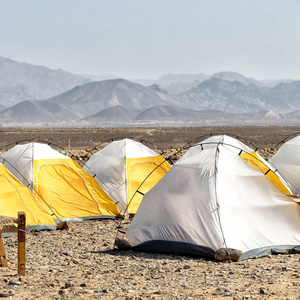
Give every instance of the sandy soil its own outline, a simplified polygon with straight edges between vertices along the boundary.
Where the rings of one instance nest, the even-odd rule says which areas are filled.
[[[15,299],[153,299],[300,299],[300,254],[277,255],[231,263],[182,256],[151,254],[113,249],[120,220],[104,220],[96,222],[69,224],[70,230],[31,233],[27,234],[27,275],[17,276],[17,244],[16,237],[5,238],[5,245],[9,266],[0,269],[0,297],[8,297]],[[92,129],[30,129],[0,129],[0,141],[2,146],[21,140],[34,138],[51,141],[63,147],[70,146],[70,150],[93,148],[97,144],[110,138],[138,136],[162,148],[180,147],[190,140],[205,134],[215,132],[232,133],[244,137],[261,148],[270,148],[279,142],[288,135],[299,131],[299,127],[234,127],[230,128],[192,128]],[[125,220],[120,224],[126,228],[131,220]]]

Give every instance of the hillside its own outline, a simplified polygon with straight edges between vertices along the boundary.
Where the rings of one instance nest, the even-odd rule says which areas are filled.
[[[59,103],[78,113],[82,114],[84,116],[89,116],[104,109],[120,105],[124,107],[138,109],[145,109],[156,105],[167,104],[176,104],[173,98],[164,92],[160,92],[152,88],[143,86],[124,79],[114,79],[97,82],[93,82],[80,86],[74,88],[67,92],[48,99],[48,101]]]
[[[10,108],[0,111],[0,116],[1,122],[12,123],[18,123],[22,122],[29,123],[41,122],[45,124],[46,123],[54,123],[58,121],[65,121],[78,120],[79,116],[60,105],[59,104],[41,100],[37,100],[35,101],[24,101]]]
[[[25,100],[44,100],[55,95],[60,94],[78,85],[81,85],[90,81],[91,80],[60,70],[52,70],[48,68],[19,62],[6,58],[0,56],[0,105],[8,106],[12,106]]]

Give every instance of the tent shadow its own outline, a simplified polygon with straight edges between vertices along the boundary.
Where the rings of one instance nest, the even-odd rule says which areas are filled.
[[[216,261],[215,259],[211,258],[206,258],[198,256],[185,255],[179,254],[169,254],[159,253],[143,252],[135,250],[127,249],[129,250],[109,249],[108,250],[90,251],[90,253],[97,254],[106,254],[117,257],[126,257],[134,259],[142,258],[147,259],[158,259],[179,260],[184,260],[203,261]]]

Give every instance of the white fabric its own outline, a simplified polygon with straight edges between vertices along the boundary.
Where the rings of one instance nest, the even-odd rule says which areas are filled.
[[[231,151],[235,153],[239,153],[242,150],[247,153],[254,152],[254,150],[247,146],[243,143],[235,138],[225,135],[215,135],[217,136],[212,136],[195,145],[195,146],[190,147],[189,150],[177,161],[180,161],[190,157],[198,153],[204,149],[208,149],[215,148],[217,144],[221,143],[225,147],[229,149]]]
[[[238,154],[242,151],[245,153],[251,153],[255,151],[235,138],[225,135],[216,135],[218,136],[213,136],[196,145],[191,147],[177,162],[181,162],[186,159],[198,153],[204,149],[208,149],[215,148],[219,143],[223,145],[223,147],[229,150],[230,152]],[[279,172],[276,172],[276,168],[271,164],[266,161],[263,157],[256,152],[257,157],[261,160],[262,163],[275,173],[282,183],[287,189],[291,193],[293,193],[291,187],[285,179]]]
[[[130,139],[125,139],[118,141],[114,141],[96,153],[92,155],[84,167],[84,170],[93,176],[97,175],[95,178],[104,191],[117,203],[120,210],[122,211],[126,209],[127,203],[127,193],[126,162],[126,158],[132,158],[155,157],[159,155],[158,154],[141,143]]]
[[[93,176],[96,174],[96,180],[102,188],[117,204],[120,210],[125,210],[127,201],[126,186],[126,166],[125,145],[124,141],[119,141],[113,142],[108,145],[104,148],[91,156],[87,162],[83,169]]]
[[[160,155],[141,143],[130,139],[125,139],[122,141],[126,150],[126,158],[136,158],[151,157],[155,157]]]
[[[33,142],[25,144],[20,144],[15,146],[11,149],[1,155],[2,159],[4,159],[8,162],[5,166],[14,176],[26,186],[28,185],[28,181],[32,186],[33,180],[33,161],[41,159],[70,159],[68,156],[64,155],[53,149],[49,145]],[[23,179],[24,176],[27,180]]]
[[[300,245],[300,210],[299,206],[282,193],[270,182],[266,176],[249,165],[239,156],[220,144],[220,146],[204,150],[186,159],[176,163],[160,182],[144,196],[143,200],[127,232],[128,241],[134,246],[147,241],[156,240],[163,240],[185,242],[208,247],[215,251],[222,247],[238,249],[244,252],[250,250],[263,247],[278,245]]]
[[[290,185],[295,192],[295,193],[300,194],[300,136],[298,136],[284,143],[279,149],[273,156],[270,160],[284,178]]]

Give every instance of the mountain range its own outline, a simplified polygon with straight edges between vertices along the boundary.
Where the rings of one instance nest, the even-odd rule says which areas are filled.
[[[279,125],[300,124],[300,81],[291,80],[259,81],[234,72],[220,72],[212,75],[198,74],[167,74],[156,80],[133,80],[121,79],[111,75],[106,75],[109,79],[98,81],[93,77],[75,75],[61,70],[53,70],[40,66],[35,66],[0,57],[0,110],[1,126],[24,124],[35,125],[51,124],[51,126],[118,126],[162,124],[201,126],[218,124],[235,125],[241,124],[260,125],[274,124]]]
[[[60,70],[54,70],[41,66],[37,66],[25,63],[20,63],[16,61],[6,58],[0,56],[0,104],[8,107],[26,100],[44,100],[55,95],[62,93],[78,85],[81,85],[92,80]]]

